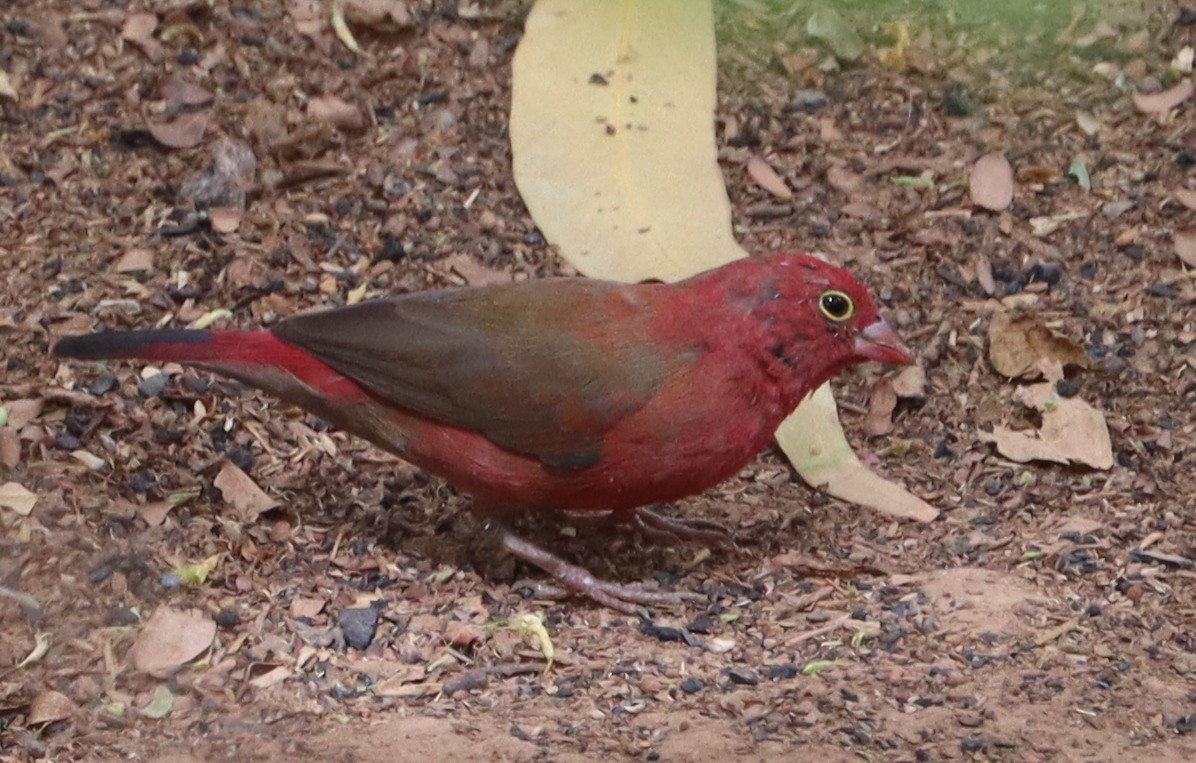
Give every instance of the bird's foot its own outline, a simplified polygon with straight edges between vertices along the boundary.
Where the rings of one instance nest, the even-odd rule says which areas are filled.
[[[561,598],[569,593],[587,596],[600,605],[630,615],[645,617],[647,613],[644,608],[648,606],[681,604],[686,601],[702,601],[706,598],[697,593],[653,591],[634,585],[623,585],[598,579],[583,567],[568,562],[543,548],[521,538],[504,527],[494,527],[499,535],[498,541],[503,549],[522,560],[539,567],[558,581],[562,587],[549,586],[538,584],[532,586],[536,595],[545,598]]]
[[[725,527],[715,522],[697,519],[685,520],[671,518],[659,513],[651,507],[645,506],[636,509],[632,514],[634,523],[647,537],[659,541],[668,541],[677,540],[722,548],[728,548],[733,545],[731,532]]]

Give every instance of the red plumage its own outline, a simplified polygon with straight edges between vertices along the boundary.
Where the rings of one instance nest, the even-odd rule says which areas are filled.
[[[190,364],[238,379],[312,411],[468,491],[483,509],[593,509],[633,516],[637,507],[690,496],[733,475],[767,444],[780,421],[809,393],[848,365],[869,360],[909,362],[909,353],[878,313],[866,290],[847,271],[806,255],[784,253],[742,260],[674,284],[625,284],[579,279],[548,279],[517,284],[415,293],[285,319],[268,330],[107,332],[64,339],[55,346],[55,355],[80,358],[134,358]]]

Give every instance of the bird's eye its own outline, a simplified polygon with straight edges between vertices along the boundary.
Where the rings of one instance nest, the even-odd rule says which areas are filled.
[[[851,298],[843,292],[833,290],[822,293],[819,298],[819,308],[826,317],[835,322],[842,322],[850,319],[854,312],[855,307]]]

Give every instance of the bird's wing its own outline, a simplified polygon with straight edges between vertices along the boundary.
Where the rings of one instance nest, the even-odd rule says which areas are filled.
[[[381,399],[435,421],[480,433],[501,447],[539,459],[546,467],[565,470],[586,468],[601,458],[601,436],[644,404],[663,382],[666,362],[649,335],[655,287],[619,285],[581,279],[557,279],[539,282],[413,293],[324,312],[296,315],[277,324],[272,331],[282,340],[305,351],[362,385]]]

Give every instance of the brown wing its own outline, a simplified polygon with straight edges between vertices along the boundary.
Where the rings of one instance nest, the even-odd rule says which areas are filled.
[[[437,421],[481,433],[500,447],[534,457],[553,469],[581,469],[596,463],[601,454],[601,435],[644,404],[662,382],[665,367],[647,332],[653,302],[646,298],[653,287],[632,287],[581,279],[556,279],[498,286],[420,292],[328,311],[295,316],[279,323],[272,330],[281,340],[307,351],[388,402]],[[618,305],[619,320],[604,319],[612,300]]]

